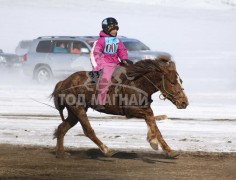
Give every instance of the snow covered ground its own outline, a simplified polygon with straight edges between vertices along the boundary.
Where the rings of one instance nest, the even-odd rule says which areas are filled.
[[[105,0],[101,1],[89,0],[85,1],[69,0],[58,0],[36,1],[24,0],[20,1],[14,0],[0,0],[0,22],[4,22],[0,28],[0,48],[7,52],[13,52],[18,42],[23,39],[32,39],[39,36],[52,35],[97,35],[100,29],[100,21],[106,17],[111,16],[118,18],[120,29],[119,34],[140,39],[154,50],[166,51],[172,54],[176,62],[178,71],[184,82],[185,91],[189,98],[190,104],[186,110],[179,110],[168,101],[162,101],[158,99],[158,93],[154,95],[153,107],[155,114],[167,114],[171,120],[159,121],[158,125],[163,135],[172,148],[179,150],[200,151],[236,152],[236,29],[236,16],[235,1],[219,0],[177,0],[173,1],[153,0],[145,2],[139,1]],[[16,72],[12,74],[1,72],[0,85],[0,143],[29,144],[54,146],[56,142],[52,138],[52,133],[61,121],[56,110],[36,102],[32,99],[52,105],[48,98],[54,87],[54,84],[44,86],[38,85],[22,74]],[[151,149],[145,139],[147,129],[144,121],[135,119],[127,120],[120,117],[101,114],[91,110],[88,114],[97,135],[109,146],[114,148]],[[97,147],[83,135],[81,127],[77,125],[67,134],[65,142],[67,146],[80,147]]]

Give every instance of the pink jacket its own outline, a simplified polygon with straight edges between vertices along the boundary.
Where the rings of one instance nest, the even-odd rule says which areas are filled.
[[[128,56],[126,48],[123,43],[120,39],[116,37],[112,37],[106,34],[102,31],[100,33],[100,38],[96,41],[94,43],[92,50],[90,54],[90,59],[93,67],[93,71],[98,71],[102,69],[104,64],[110,65],[112,66],[119,65],[121,60],[128,59]]]

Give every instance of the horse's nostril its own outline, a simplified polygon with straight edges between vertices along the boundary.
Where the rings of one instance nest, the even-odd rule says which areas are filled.
[[[188,106],[188,102],[182,102],[182,107],[185,108]]]

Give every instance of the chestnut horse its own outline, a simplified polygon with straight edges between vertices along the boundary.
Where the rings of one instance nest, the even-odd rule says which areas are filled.
[[[158,149],[158,144],[160,144],[166,155],[170,157],[175,157],[179,154],[173,151],[168,145],[163,138],[160,131],[157,126],[151,106],[152,101],[151,97],[155,92],[160,91],[162,98],[170,100],[178,109],[185,109],[188,105],[188,100],[183,90],[182,81],[177,73],[175,63],[168,57],[160,57],[152,61],[148,59],[140,61],[135,64],[124,67],[122,66],[117,68],[113,75],[112,81],[109,86],[109,90],[106,96],[107,101],[106,102],[105,109],[97,110],[109,114],[126,116],[128,118],[144,118],[148,127],[147,139],[154,151]],[[57,157],[64,157],[65,153],[64,148],[64,137],[68,130],[79,122],[83,128],[84,134],[94,142],[106,156],[111,156],[117,152],[107,147],[104,143],[99,140],[90,124],[87,114],[88,107],[96,110],[98,90],[97,82],[99,78],[99,73],[82,71],[73,74],[66,79],[57,83],[52,94],[56,108],[59,112],[63,122],[58,127],[55,131],[54,135],[57,139],[56,154]],[[68,112],[67,118],[64,118],[63,111],[65,107]]]

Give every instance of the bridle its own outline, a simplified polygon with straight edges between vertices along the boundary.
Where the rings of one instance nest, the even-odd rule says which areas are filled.
[[[163,90],[165,91],[166,95],[165,95],[161,92],[160,88],[157,87],[147,76],[143,75],[143,77],[147,80],[159,91],[160,91],[161,95],[160,93],[159,98],[161,100],[166,100],[167,98],[171,100],[169,101],[176,102],[179,100],[176,100],[177,95],[181,92],[178,92],[175,94],[168,92],[166,88],[165,80],[165,76],[163,73],[162,78],[162,84],[161,82]]]
[[[172,97],[173,97],[177,96],[171,93],[166,90],[165,82],[165,78],[163,74],[162,76],[162,86],[164,90],[166,93],[167,94]]]

